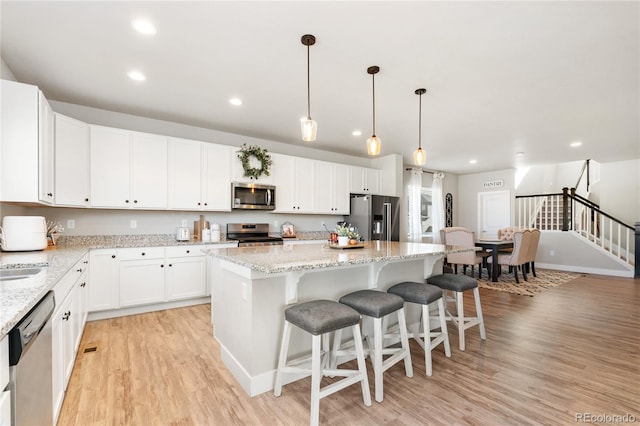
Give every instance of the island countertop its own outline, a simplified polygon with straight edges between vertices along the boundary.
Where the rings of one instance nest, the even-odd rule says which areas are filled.
[[[397,261],[424,258],[430,256],[441,256],[449,253],[476,250],[472,248],[449,246],[437,244],[402,242],[370,241],[364,243],[364,247],[358,248],[331,248],[328,244],[320,245],[277,245],[223,249],[208,248],[204,251],[211,256],[257,271],[269,274],[372,263],[386,261]]]

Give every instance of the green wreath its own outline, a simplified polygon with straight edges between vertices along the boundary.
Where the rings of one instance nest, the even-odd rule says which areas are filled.
[[[236,155],[241,160],[244,171],[244,177],[259,179],[258,178],[263,174],[269,177],[269,168],[272,163],[271,157],[267,150],[256,146],[248,146],[244,143]],[[255,157],[261,164],[261,168],[255,168],[250,165],[250,157]]]

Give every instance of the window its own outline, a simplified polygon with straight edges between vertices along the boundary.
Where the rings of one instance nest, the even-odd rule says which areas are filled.
[[[421,188],[421,204],[420,202],[421,219],[420,217],[422,232],[423,236],[432,236],[433,229],[432,228],[433,223],[432,196],[432,188]]]

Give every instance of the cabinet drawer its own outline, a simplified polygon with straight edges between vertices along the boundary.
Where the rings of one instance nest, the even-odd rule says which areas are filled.
[[[9,381],[9,366],[8,343],[8,338],[6,335],[0,342],[0,392],[5,389]]]
[[[118,249],[118,256],[120,260],[134,260],[155,259],[164,258],[165,248],[163,247],[143,247],[141,248]]]
[[[165,250],[167,258],[180,257],[185,257],[202,256],[206,255],[201,251],[207,246],[203,245],[194,245],[190,246],[179,246],[167,247]]]
[[[54,292],[56,300],[56,305],[59,306],[77,281],[81,278],[86,280],[88,276],[88,255],[85,255],[54,285]]]

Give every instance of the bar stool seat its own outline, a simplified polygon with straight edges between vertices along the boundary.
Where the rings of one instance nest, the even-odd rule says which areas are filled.
[[[326,300],[317,300],[298,304],[286,309],[283,334],[274,387],[275,396],[281,395],[284,374],[291,373],[299,375],[303,373],[310,373],[312,378],[311,384],[310,425],[317,425],[319,421],[319,403],[322,398],[345,388],[360,381],[363,395],[364,404],[370,407],[371,401],[363,348],[359,324],[360,320],[360,314],[352,308],[334,301]],[[328,344],[324,344],[324,354],[321,348],[321,343],[328,343],[328,333],[349,327],[353,330],[355,351],[359,370],[341,369],[331,369],[330,356]],[[287,361],[292,324],[312,335],[311,368],[308,367],[308,356]],[[322,376],[341,376],[345,378],[324,387],[320,387]],[[302,364],[307,361],[307,365]]]
[[[404,359],[405,372],[408,377],[413,377],[413,372],[404,311],[404,299],[396,295],[379,291],[369,290],[360,290],[346,295],[340,298],[339,302],[353,308],[362,315],[373,319],[373,330],[374,334],[373,345],[367,339],[370,357],[373,365],[375,381],[375,399],[379,402],[383,402],[383,372]],[[384,334],[383,318],[397,312],[398,318],[398,325],[400,332],[401,348],[388,347],[384,346],[384,340],[393,336]],[[341,352],[337,350],[340,345],[341,334],[338,330],[335,335],[336,339],[333,347],[334,351],[334,361]],[[384,355],[390,355],[385,360]]]
[[[403,282],[390,287],[386,292],[401,296],[406,303],[412,303],[421,305],[422,309],[421,315],[422,319],[415,333],[410,333],[408,337],[411,337],[421,346],[425,353],[425,368],[427,376],[432,376],[432,362],[431,351],[441,343],[443,343],[446,356],[450,358],[451,354],[446,323],[442,294],[442,290],[436,286],[428,284],[416,282]],[[431,331],[430,324],[429,305],[436,302],[438,307],[438,315],[440,326],[440,332]],[[419,332],[422,325],[423,333]]]
[[[449,309],[446,310],[448,320],[452,321],[458,327],[459,343],[459,347],[461,351],[465,351],[465,330],[476,325],[479,326],[480,336],[482,340],[486,340],[486,335],[481,306],[477,280],[468,276],[449,273],[445,273],[440,275],[429,277],[426,282],[437,286],[442,289],[446,299],[446,291],[452,291],[454,296],[453,299],[456,305],[456,315],[453,315]],[[465,317],[464,313],[463,296],[463,291],[473,290],[476,312],[476,317]]]

